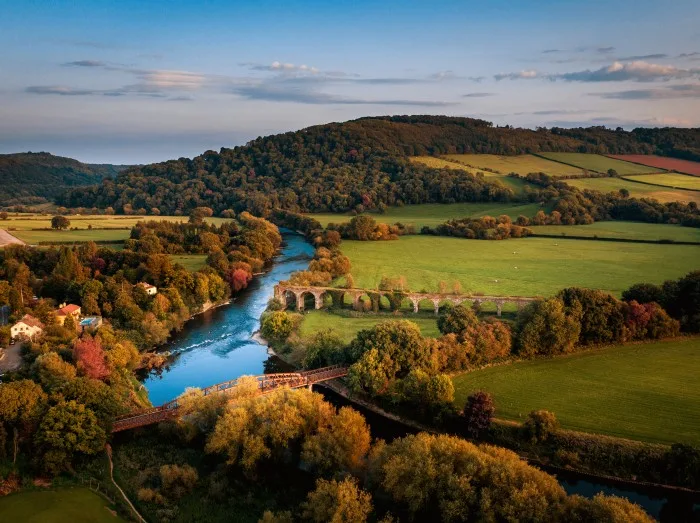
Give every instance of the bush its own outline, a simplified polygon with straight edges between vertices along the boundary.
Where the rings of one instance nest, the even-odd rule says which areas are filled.
[[[199,478],[196,469],[188,465],[179,466],[174,464],[172,465],[164,465],[160,467],[160,475],[163,491],[171,498],[177,499],[182,497],[192,491],[196,484]]]
[[[552,434],[556,433],[559,428],[559,423],[554,414],[546,410],[531,411],[527,420],[524,424],[523,427],[533,443],[538,443],[547,441]]]
[[[483,436],[489,430],[493,416],[495,412],[495,407],[493,399],[489,393],[482,391],[477,391],[469,396],[463,411],[467,432],[471,437],[476,438]]]

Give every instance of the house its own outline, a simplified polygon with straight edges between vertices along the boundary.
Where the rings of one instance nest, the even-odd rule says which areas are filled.
[[[42,322],[36,318],[28,314],[11,327],[11,337],[13,340],[24,339],[33,339],[43,333],[44,326]]]
[[[148,295],[153,296],[157,294],[157,287],[154,286],[145,282],[142,282],[138,284],[140,286],[145,290]]]
[[[67,306],[64,302],[60,307],[55,313],[57,324],[63,325],[65,320],[68,315],[72,316],[76,324],[78,323],[81,313],[81,307],[73,304],[68,304]]]
[[[80,321],[79,327],[80,325],[81,332],[85,332],[87,330],[96,330],[102,325],[103,321],[102,316],[93,316],[91,317],[87,317]]]

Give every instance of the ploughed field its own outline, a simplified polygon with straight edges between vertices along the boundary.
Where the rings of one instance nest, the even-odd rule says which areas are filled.
[[[6,522],[39,523],[105,523],[109,522],[117,523],[126,521],[114,513],[105,499],[86,488],[71,488],[55,490],[26,491],[9,495],[4,497],[0,497],[0,521]]]
[[[610,157],[651,167],[664,170],[672,170],[697,176],[700,176],[700,162],[679,159],[652,155],[610,155]]]
[[[636,182],[668,187],[700,191],[700,175],[696,176],[677,173],[660,173],[657,174],[625,176],[625,179]]]
[[[620,175],[645,174],[658,172],[664,169],[650,167],[629,162],[601,155],[582,153],[570,153],[549,152],[545,153],[538,153],[538,156],[557,162],[578,168],[600,173],[607,173],[609,169],[613,169]]]
[[[468,203],[408,205],[401,207],[391,207],[383,214],[373,213],[369,214],[378,222],[392,224],[398,222],[406,224],[413,224],[419,233],[420,228],[425,225],[433,227],[451,219],[457,219],[469,217],[481,217],[487,215],[496,217],[505,214],[515,220],[520,214],[532,218],[541,208],[538,204],[515,202],[511,203]],[[325,213],[315,213],[307,215],[316,219],[325,227],[330,223],[344,223],[350,221],[353,216],[349,214]]]
[[[414,291],[437,291],[439,282],[444,280],[451,290],[453,281],[460,281],[463,293],[478,292],[495,295],[532,296],[546,296],[554,294],[564,287],[577,286],[607,290],[617,295],[635,283],[642,282],[660,283],[667,279],[675,279],[697,269],[700,249],[697,245],[648,244],[587,240],[570,240],[554,238],[525,238],[502,241],[468,240],[459,238],[422,236],[405,236],[395,241],[362,242],[344,240],[340,249],[350,258],[355,286],[361,288],[376,288],[383,277],[405,276],[408,288]]]
[[[523,421],[531,410],[545,409],[554,412],[564,428],[646,441],[670,444],[677,442],[700,445],[700,382],[697,378],[697,370],[700,366],[700,337],[686,339],[617,346],[548,359],[531,360],[479,370],[453,377],[455,388],[455,403],[460,409],[466,402],[468,395],[477,390],[485,390],[493,395],[496,407],[496,417]]]
[[[593,178],[571,179],[564,180],[565,183],[576,187],[582,190],[596,190],[604,193],[609,192],[617,192],[621,189],[627,189],[631,197],[640,198],[654,198],[663,203],[679,201],[687,203],[692,202],[700,203],[700,192],[652,185],[645,183],[641,183],[627,179],[611,177],[605,177],[603,178]]]

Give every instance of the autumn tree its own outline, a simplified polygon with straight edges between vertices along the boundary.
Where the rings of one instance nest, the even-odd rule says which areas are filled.
[[[306,520],[316,523],[365,523],[373,510],[371,495],[360,488],[357,481],[352,478],[347,478],[341,481],[319,479],[316,484],[316,489],[308,494],[307,500],[303,505],[303,515]]]
[[[546,410],[539,410],[530,412],[527,419],[523,425],[523,428],[533,442],[543,442],[548,440],[551,435],[557,431],[559,427],[559,423],[554,414]]]
[[[70,221],[64,216],[56,215],[51,220],[51,228],[58,230],[62,230],[67,229],[70,225]]]
[[[517,339],[518,354],[529,358],[539,354],[552,355],[570,352],[578,341],[581,329],[580,320],[582,313],[580,305],[566,309],[562,300],[558,298],[552,298],[545,300],[539,300],[530,304],[521,311],[518,319],[519,331]]]
[[[489,393],[482,391],[478,391],[468,396],[463,412],[467,432],[473,438],[479,438],[488,432],[495,411],[495,407],[493,399]]]
[[[9,429],[13,435],[13,454],[13,464],[16,460],[21,441],[27,437],[34,429],[46,404],[47,396],[39,385],[30,380],[21,380],[16,382],[0,383],[0,434],[5,434]],[[0,455],[5,449],[5,442],[0,437]]]
[[[274,311],[265,315],[262,321],[261,328],[261,334],[266,339],[277,341],[283,341],[291,334],[294,324],[289,315],[283,311]]]
[[[178,499],[191,492],[195,487],[199,479],[198,473],[194,467],[187,465],[167,464],[160,467],[159,472],[163,493],[168,497],[172,499]]]
[[[45,389],[49,391],[57,390],[76,377],[76,368],[72,365],[64,360],[55,352],[48,352],[39,356],[32,365],[31,370],[32,374]]]
[[[469,328],[476,325],[480,322],[473,310],[460,304],[454,307],[447,307],[445,311],[438,317],[437,324],[439,329],[442,334],[455,334],[459,336]]]
[[[106,378],[109,374],[109,368],[106,360],[105,353],[99,340],[87,336],[75,342],[73,350],[73,356],[79,371],[84,375],[90,378],[100,380]]]

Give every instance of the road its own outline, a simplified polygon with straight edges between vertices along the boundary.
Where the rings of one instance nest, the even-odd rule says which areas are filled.
[[[22,365],[21,348],[22,343],[16,343],[11,345],[6,349],[2,351],[4,355],[0,361],[0,374],[5,372],[17,370]]]
[[[12,235],[5,230],[0,228],[0,247],[4,247],[6,245],[15,244],[19,244],[23,245],[26,243]]]

